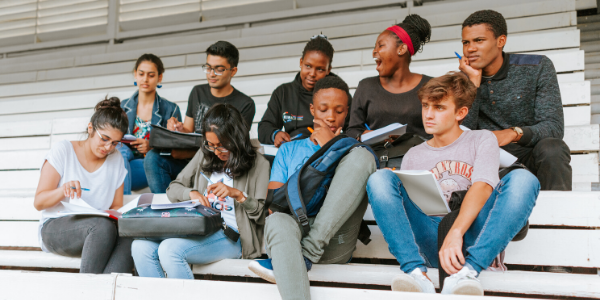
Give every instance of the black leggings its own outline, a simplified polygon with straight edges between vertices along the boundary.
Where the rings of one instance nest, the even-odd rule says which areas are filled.
[[[134,264],[131,254],[131,247],[132,239],[119,237],[116,225],[113,221],[106,217],[88,216],[65,216],[59,218],[47,220],[44,224],[42,230],[42,237],[45,247],[51,252],[62,256],[75,257],[81,257],[80,273],[107,274],[114,273],[132,273]]]

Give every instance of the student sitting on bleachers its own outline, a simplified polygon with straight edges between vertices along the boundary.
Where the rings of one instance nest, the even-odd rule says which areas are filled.
[[[237,72],[237,66],[239,59],[239,51],[234,45],[225,41],[220,41],[206,48],[207,58],[206,63],[202,68],[209,83],[195,86],[190,93],[185,120],[181,122],[175,118],[169,119],[167,129],[190,133],[195,132],[201,134],[204,115],[215,103],[227,103],[232,105],[240,112],[248,127],[249,132],[255,113],[255,103],[251,98],[234,88],[231,84],[231,80]],[[173,149],[170,156],[162,154],[155,150],[149,151],[145,160],[146,174],[150,188],[153,193],[164,193],[169,185],[189,162],[192,157],[196,154],[197,150],[187,150]]]
[[[507,27],[505,19],[500,13],[490,10],[482,10],[472,14],[463,22],[462,29],[463,56],[460,62],[460,70],[467,74],[471,80],[478,88],[477,97],[469,114],[463,124],[472,129],[490,129],[496,136],[501,147],[518,158],[518,162],[522,163],[538,177],[542,190],[572,190],[572,170],[570,164],[570,149],[562,139],[564,134],[564,119],[562,103],[556,72],[550,59],[542,55],[509,54],[502,52],[507,40]]]
[[[293,81],[281,85],[275,89],[269,101],[268,106],[258,126],[258,139],[263,144],[273,144],[279,148],[282,143],[289,142],[292,138],[297,139],[308,138],[311,134],[306,127],[313,126],[313,118],[310,112],[310,106],[312,102],[312,92],[317,81],[327,76],[338,76],[330,72],[334,53],[334,49],[325,36],[316,34],[306,45],[300,59],[300,70]]]
[[[159,125],[163,127],[167,127],[167,122],[171,117],[181,121],[181,115],[179,106],[159,96],[155,89],[160,86],[165,69],[160,58],[152,54],[144,54],[138,58],[135,65],[134,72],[135,81],[134,85],[138,86],[138,90],[130,98],[122,100],[121,105],[128,117],[129,125],[127,133],[135,136],[137,140],[129,144],[125,144],[118,148],[124,159],[125,167],[128,172],[125,179],[124,194],[129,195],[132,190],[138,190],[147,187],[148,183],[144,169],[144,156],[151,149],[149,145],[150,132],[152,128],[150,124]],[[150,166],[155,168],[155,165]]]
[[[161,239],[135,240],[132,246],[132,253],[139,276],[147,277],[165,277],[164,271],[169,278],[194,279],[190,264],[206,264],[229,258],[234,259],[252,259],[260,256],[263,242],[263,226],[265,221],[264,206],[269,177],[269,162],[252,147],[246,123],[235,107],[229,104],[216,104],[203,116],[202,133],[205,138],[204,144],[190,162],[170,185],[167,191],[168,198],[174,202],[199,199],[203,205],[220,210],[227,228],[207,236]]]
[[[355,249],[362,219],[368,204],[365,190],[367,178],[376,170],[376,163],[371,152],[363,148],[355,148],[340,161],[323,204],[317,216],[308,218],[312,228],[304,238],[296,220],[290,215],[282,213],[274,213],[268,217],[265,227],[265,238],[267,251],[271,258],[264,260],[257,260],[250,263],[249,268],[262,278],[273,283],[277,283],[282,299],[310,299],[309,281],[307,273],[311,268],[313,263],[326,264],[341,264],[349,262]],[[282,145],[277,154],[272,168],[269,189],[281,188],[295,172],[321,147],[340,133],[348,112],[348,86],[340,77],[329,76],[317,82],[314,89],[313,100],[310,109],[313,116],[315,129],[310,138],[286,143]]]
[[[347,131],[348,135],[359,139],[361,135],[370,131],[367,127],[374,130],[381,128],[393,123],[408,124],[407,133],[411,133],[425,138],[430,137],[425,131],[421,120],[420,111],[421,105],[416,93],[431,77],[411,72],[409,68],[411,57],[421,50],[424,44],[430,41],[431,29],[429,22],[418,15],[413,14],[406,17],[402,23],[392,26],[385,30],[378,36],[373,53],[379,75],[361,80],[355,93],[351,108],[349,127]],[[400,167],[402,157],[390,157],[389,161],[380,161],[381,167]]]
[[[373,213],[392,254],[396,257],[404,274],[392,279],[392,290],[397,291],[435,293],[434,285],[426,275],[427,267],[443,268],[450,276],[445,279],[442,294],[483,295],[483,289],[477,278],[478,274],[489,266],[497,255],[502,251],[526,223],[536,202],[540,188],[539,181],[528,170],[516,169],[499,179],[499,150],[495,136],[487,130],[464,131],[458,126],[468,113],[477,92],[476,88],[463,73],[452,72],[431,80],[418,92],[422,105],[422,118],[427,133],[433,134],[433,138],[409,150],[403,160],[401,170],[430,170],[440,183],[451,181],[456,188],[447,192],[468,190],[456,219],[438,252],[438,228],[442,216],[427,216],[410,198],[398,176],[389,170],[379,170],[368,179],[367,190]],[[464,248],[467,254],[463,255]]]
[[[109,98],[98,103],[87,129],[88,137],[83,141],[61,141],[55,144],[46,156],[42,165],[40,179],[34,199],[34,207],[42,212],[39,229],[39,239],[42,250],[60,255],[72,257],[81,257],[80,273],[131,273],[133,269],[133,261],[131,257],[131,239],[119,237],[116,224],[110,218],[98,216],[61,216],[57,213],[66,210],[60,201],[70,202],[70,199],[79,198],[98,210],[117,209],[123,205],[123,196],[124,182],[127,172],[123,164],[123,157],[115,149],[128,128],[127,116],[120,106],[119,98]]]

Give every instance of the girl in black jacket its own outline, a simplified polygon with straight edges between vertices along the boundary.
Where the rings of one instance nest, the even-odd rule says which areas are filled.
[[[310,105],[312,101],[312,91],[317,81],[327,76],[338,76],[330,72],[334,51],[332,46],[324,35],[319,35],[312,38],[306,45],[300,59],[300,71],[292,82],[283,84],[276,88],[272,95],[267,108],[258,126],[258,139],[263,144],[274,144],[277,148],[283,143],[298,139],[310,137],[310,133],[307,128],[313,126],[313,118],[310,112]]]

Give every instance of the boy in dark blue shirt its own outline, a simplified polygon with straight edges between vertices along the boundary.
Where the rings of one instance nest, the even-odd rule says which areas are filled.
[[[310,285],[307,273],[311,268],[313,263],[330,264],[348,263],[355,249],[362,218],[367,207],[366,184],[370,175],[376,171],[376,163],[372,154],[365,148],[355,148],[343,158],[338,166],[323,204],[317,216],[309,218],[311,230],[303,239],[301,230],[294,218],[290,215],[276,212],[267,218],[265,226],[266,249],[271,259],[253,261],[249,265],[250,270],[266,280],[277,284],[282,299],[310,299]],[[327,77],[318,81],[314,88],[313,102],[310,106],[311,113],[314,117],[314,131],[309,139],[290,142],[283,144],[277,153],[272,169],[269,189],[278,189],[322,146],[341,133],[348,111],[348,85],[339,77]]]

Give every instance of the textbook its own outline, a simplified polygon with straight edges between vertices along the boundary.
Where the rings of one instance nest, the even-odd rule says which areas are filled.
[[[394,170],[393,172],[398,176],[411,200],[427,215],[444,215],[450,212],[449,206],[440,186],[433,173],[426,170]]]
[[[116,220],[120,219],[122,214],[140,205],[147,204],[151,203],[153,194],[142,194],[141,196],[129,202],[119,209],[117,210],[107,209],[109,210],[100,210],[96,209],[91,206],[81,198],[70,199],[70,202],[60,201],[64,208],[65,209],[56,213],[61,216],[74,215],[91,215],[108,217]]]
[[[362,142],[367,143],[365,144],[372,145],[381,142],[389,138],[390,135],[394,136],[395,135],[400,136],[406,133],[406,126],[398,123],[392,123],[392,124],[365,134],[363,134],[361,138]]]

